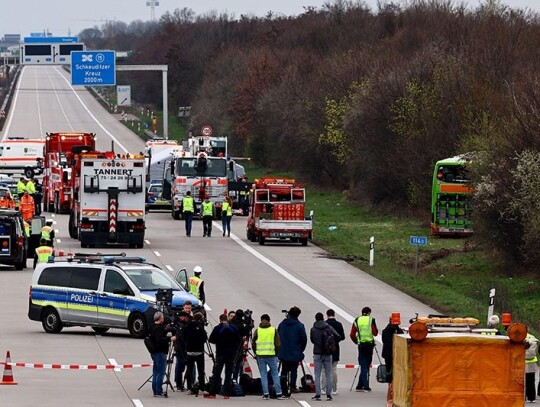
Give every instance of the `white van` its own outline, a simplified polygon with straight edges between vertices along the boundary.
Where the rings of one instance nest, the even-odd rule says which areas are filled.
[[[42,166],[44,155],[44,151],[45,139],[28,139],[16,137],[9,137],[0,142],[0,171],[9,174],[16,172],[23,172],[27,178],[31,178],[37,174],[41,174],[43,170]]]

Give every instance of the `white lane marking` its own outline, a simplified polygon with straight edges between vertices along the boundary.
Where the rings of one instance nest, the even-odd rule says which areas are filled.
[[[132,400],[135,407],[144,407],[144,406],[141,401],[137,399],[134,399]]]
[[[104,127],[101,123],[93,114],[82,100],[73,87],[69,81],[65,78],[63,74],[62,75],[56,66],[55,69],[60,75],[68,85],[75,95],[81,104],[90,116],[96,123],[111,139],[115,141],[115,142],[124,152],[128,152],[126,148],[121,144],[115,136]]]
[[[170,265],[165,265],[166,268],[171,272],[175,271],[174,270]]]
[[[145,240],[146,245],[147,244],[151,244],[149,240]]]
[[[39,126],[40,130],[40,134],[43,134],[43,128],[42,123],[41,110],[39,100],[39,92],[36,92],[36,97],[37,109]],[[35,70],[35,80],[36,90],[39,89],[38,86],[38,82],[37,73]]]
[[[157,257],[161,257],[161,255],[158,251],[154,251],[154,252]]]
[[[335,312],[345,319],[348,323],[352,323],[356,318],[311,287],[291,274],[287,271],[248,245],[235,235],[231,233],[231,238],[235,241],[247,251],[266,264],[287,279],[293,283],[327,307],[335,310]],[[377,340],[380,341],[380,340],[377,336]]]
[[[311,407],[309,403],[306,401],[301,400],[297,400],[298,403],[302,406],[307,407]]]
[[[118,365],[117,361],[113,358],[109,358],[108,360],[111,365],[118,366]],[[116,367],[115,369],[114,367],[114,371],[116,372],[120,372],[122,371],[120,367]]]
[[[57,239],[57,243],[61,243],[61,239],[57,238],[56,241]]]
[[[212,309],[208,306],[209,305],[205,303],[204,306],[205,310],[207,311],[211,311]]]
[[[64,109],[56,88],[53,81],[51,76],[48,77],[52,87],[59,106],[63,115],[67,122],[67,123],[73,133],[74,129]]]
[[[21,71],[20,78],[18,79],[15,91],[15,94],[12,106],[9,111],[7,123],[5,127],[4,128],[4,134],[3,139],[4,141],[9,134],[11,124],[13,119],[14,113],[16,111],[16,107],[19,94],[19,90],[22,82],[22,77],[25,71],[25,67],[24,65]]]

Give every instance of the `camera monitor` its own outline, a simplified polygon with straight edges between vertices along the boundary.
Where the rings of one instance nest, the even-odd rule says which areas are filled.
[[[173,294],[173,290],[171,289],[158,289],[156,292],[156,301],[159,303],[171,304],[172,302]]]

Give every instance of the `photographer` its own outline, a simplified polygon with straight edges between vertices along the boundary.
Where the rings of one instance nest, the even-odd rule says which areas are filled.
[[[175,334],[176,338],[175,347],[176,362],[175,371],[175,381],[177,390],[184,391],[183,375],[186,365],[186,352],[185,348],[186,344],[185,335],[185,330],[188,324],[190,319],[190,315],[184,312],[180,312],[178,319],[175,325]]]
[[[243,311],[242,309],[238,309],[231,318],[231,311],[229,314],[230,321],[229,319],[230,324],[235,326],[238,330],[239,334],[242,339],[235,353],[235,364],[233,370],[233,380],[237,383],[243,363],[244,349],[244,343],[249,343],[251,335],[251,331],[253,327],[253,322],[250,310]]]
[[[228,323],[227,315],[223,314],[220,317],[220,324],[213,329],[209,338],[209,342],[216,345],[216,359],[213,367],[211,385],[208,393],[204,396],[208,398],[215,398],[220,389],[220,380],[223,367],[225,367],[224,387],[223,396],[229,397],[231,393],[231,385],[233,366],[238,348],[241,343],[241,338],[237,328],[233,325]]]
[[[299,363],[304,359],[304,354],[307,344],[307,336],[304,324],[297,320],[302,311],[294,305],[286,314],[285,319],[278,325],[278,330],[281,341],[281,346],[279,350],[278,357],[282,365],[280,377],[286,377],[290,376],[289,380],[291,393],[299,393],[296,385],[297,379],[297,372]]]
[[[185,337],[185,343],[187,371],[187,384],[188,394],[199,393],[194,388],[193,377],[193,373],[195,366],[195,362],[197,365],[197,369],[199,384],[198,388],[200,389],[204,388],[205,378],[205,365],[204,357],[205,345],[208,338],[204,325],[204,317],[202,313],[197,312],[193,317],[193,320],[189,322],[184,331]]]
[[[151,354],[153,365],[152,388],[154,397],[168,397],[164,393],[162,387],[166,369],[167,359],[167,355],[169,348],[169,341],[176,341],[176,337],[169,333],[168,334],[164,325],[164,317],[163,313],[158,311],[154,315],[154,325],[153,325],[149,336],[154,345],[154,350]]]

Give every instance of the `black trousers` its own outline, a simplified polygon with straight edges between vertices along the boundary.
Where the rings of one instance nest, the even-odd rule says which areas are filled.
[[[213,216],[209,215],[211,216],[203,216],[202,223],[203,221],[203,235],[206,236],[211,236],[212,228],[212,224]]]
[[[534,372],[532,373],[526,373],[525,376],[525,389],[526,397],[528,401],[532,401],[536,399],[535,378],[535,374]]]
[[[297,387],[297,377],[298,371],[299,361],[292,362],[290,361],[281,361],[281,370],[280,377],[287,377],[290,372],[290,380],[289,384],[292,389],[298,388]]]
[[[217,355],[213,368],[212,375],[212,379],[211,386],[209,390],[209,394],[215,395],[219,393],[220,381],[219,379],[224,367],[225,369],[225,375],[223,383],[224,385],[224,390],[223,395],[228,397],[231,393],[231,384],[234,362],[234,354],[232,355]]]
[[[193,390],[193,378],[194,380],[193,372],[196,363],[197,368],[199,387],[200,391],[204,389],[205,379],[205,372],[204,353],[197,356],[193,356],[187,355],[186,366],[187,364],[187,370],[186,374],[187,378],[187,390]]]

